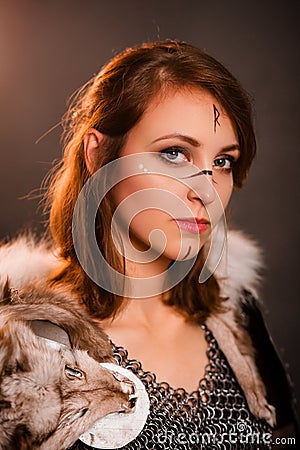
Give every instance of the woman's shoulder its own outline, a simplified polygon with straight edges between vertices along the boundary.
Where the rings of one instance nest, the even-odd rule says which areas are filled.
[[[250,238],[240,231],[230,231],[228,235],[227,245],[215,274],[218,280],[220,287],[221,296],[225,298],[223,311],[208,318],[207,324],[213,333],[233,370],[245,394],[252,413],[257,417],[265,418],[269,423],[275,423],[275,409],[276,411],[276,428],[281,428],[296,422],[295,408],[290,379],[285,366],[272,341],[265,319],[263,303],[259,297],[259,287],[263,274],[264,263],[262,250],[256,241]]]
[[[284,368],[270,338],[261,309],[261,303],[258,299],[258,287],[261,279],[263,266],[262,251],[258,244],[240,231],[229,231],[225,250],[215,273],[219,283],[222,297],[226,298],[223,311],[207,318],[207,326],[212,332],[235,374],[245,394],[252,413],[257,417],[265,418],[269,423],[274,423],[275,418],[273,404],[277,410],[277,422],[282,425],[288,421],[292,420],[293,412],[291,407],[289,382]],[[27,234],[0,246],[0,284],[5,282],[8,276],[12,287],[19,288],[25,283],[48,278],[46,277],[61,264],[56,252],[51,249],[48,241],[37,239],[33,234]]]
[[[8,242],[0,244],[0,277],[9,276],[13,285],[18,287],[26,282],[46,277],[48,276],[50,272],[59,266],[61,262],[57,255],[58,253],[48,240],[42,239],[32,233],[28,233],[19,236]],[[230,230],[227,235],[227,242],[221,259],[215,271],[215,273],[221,286],[222,294],[229,297],[236,297],[236,294],[245,289],[255,293],[257,284],[260,278],[259,271],[262,267],[262,251],[256,242],[240,231]]]

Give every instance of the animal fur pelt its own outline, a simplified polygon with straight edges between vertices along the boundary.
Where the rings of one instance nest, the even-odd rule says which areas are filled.
[[[45,286],[42,280],[29,283],[18,289],[10,288],[7,281],[4,285],[0,297],[0,315],[5,314],[12,319],[25,321],[42,320],[48,321],[62,328],[68,335],[72,348],[75,348],[88,351],[89,356],[100,362],[112,362],[112,350],[107,336],[101,329],[98,324],[80,309],[76,301],[70,293],[60,288],[50,288]]]
[[[55,253],[50,250],[47,242],[43,240],[38,240],[30,233],[25,235],[21,235],[13,241],[0,245],[0,283],[4,284],[9,276],[10,283],[14,288],[18,288],[34,280],[40,280],[44,278],[58,265],[59,261]]]
[[[250,409],[256,418],[263,418],[273,426],[275,422],[275,412],[273,407],[267,403],[265,387],[255,365],[254,351],[251,341],[243,326],[241,306],[241,300],[244,290],[250,291],[256,296],[262,265],[261,250],[254,242],[240,232],[228,231],[227,245],[220,262],[214,273],[219,281],[221,294],[224,299],[224,312],[210,316],[207,320],[207,324],[216,338],[221,349],[227,358],[245,394]],[[60,262],[46,247],[44,242],[35,245],[33,237],[28,238],[19,239],[14,243],[8,244],[0,249],[0,274],[9,274],[12,284],[17,287],[23,283],[34,278],[43,278]],[[33,258],[31,267],[27,270],[23,261],[28,261],[30,255],[40,261],[39,267],[35,266]],[[18,259],[21,270],[9,271],[14,261]]]
[[[112,412],[133,411],[134,385],[128,379],[101,366],[98,362],[111,361],[112,353],[107,337],[92,320],[78,311],[70,295],[44,287],[41,282],[26,285],[18,291],[10,289],[6,281],[0,298],[0,450],[62,450],[68,448],[100,418]],[[36,335],[31,324],[42,320],[46,320],[63,328],[67,335],[70,345],[58,344]]]
[[[207,319],[206,324],[212,332],[229,363],[245,395],[250,410],[256,418],[264,419],[273,427],[276,422],[275,408],[268,403],[265,386],[258,371],[255,361],[255,352],[250,338],[245,328],[245,320],[242,305],[242,301],[245,291],[251,292],[256,298],[260,277],[260,273],[263,266],[261,250],[256,243],[237,230],[228,233],[226,248],[215,273],[219,283],[221,295],[224,299],[224,312],[212,315]]]
[[[260,271],[263,267],[262,258],[262,253],[256,242],[246,237],[241,231],[229,231],[227,234],[227,243],[221,260],[214,272],[218,279],[220,284],[222,296],[230,298],[234,303],[239,303],[241,294],[244,289],[248,290],[256,294],[258,285],[260,280]],[[27,235],[22,235],[16,239],[0,246],[0,281],[5,282],[8,275],[11,284],[14,288],[18,288],[29,282],[46,278],[52,270],[56,269],[60,262],[55,252],[49,249],[48,243],[42,240],[38,241],[34,235],[29,234]]]

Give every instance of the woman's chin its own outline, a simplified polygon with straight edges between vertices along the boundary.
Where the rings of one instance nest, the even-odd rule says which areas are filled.
[[[196,258],[207,239],[203,240],[187,239],[181,242],[181,245],[178,245],[176,249],[174,245],[175,244],[167,246],[164,252],[164,257],[168,258],[173,261],[187,261]],[[167,248],[170,247],[170,249]]]

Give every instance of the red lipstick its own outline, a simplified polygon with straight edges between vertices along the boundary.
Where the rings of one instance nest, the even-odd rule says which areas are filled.
[[[175,221],[179,227],[181,229],[184,231],[196,234],[198,234],[206,231],[210,225],[210,223],[207,219],[201,218],[177,218],[179,219],[175,219]]]

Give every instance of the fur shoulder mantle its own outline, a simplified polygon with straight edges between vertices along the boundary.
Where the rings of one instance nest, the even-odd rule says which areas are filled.
[[[259,271],[262,267],[262,258],[261,251],[257,244],[239,231],[229,231],[227,238],[227,247],[215,272],[220,284],[222,296],[227,297],[234,303],[238,303],[243,290],[248,290],[257,296],[257,289],[260,279]],[[46,278],[49,273],[58,266],[59,261],[55,252],[49,250],[47,242],[43,240],[38,241],[35,236],[30,234],[26,235],[22,235],[14,240],[0,246],[0,282],[9,276],[12,286],[18,288],[26,283],[39,279]]]
[[[257,297],[257,288],[260,278],[259,272],[262,267],[262,258],[261,251],[257,244],[239,231],[229,231],[227,241],[227,247],[215,272],[221,288],[221,295],[228,299],[224,302],[225,308],[224,312],[210,316],[207,320],[207,325],[212,332],[235,374],[241,387],[245,394],[250,409],[256,418],[263,418],[273,426],[275,422],[275,412],[273,407],[267,403],[266,390],[255,363],[254,350],[249,337],[241,324],[241,300],[246,289]],[[49,251],[46,241],[37,241],[32,235],[21,236],[13,241],[0,246],[0,285],[9,277],[11,284],[14,288],[19,288],[26,283],[46,278],[49,273],[58,266],[59,260],[54,252]]]

